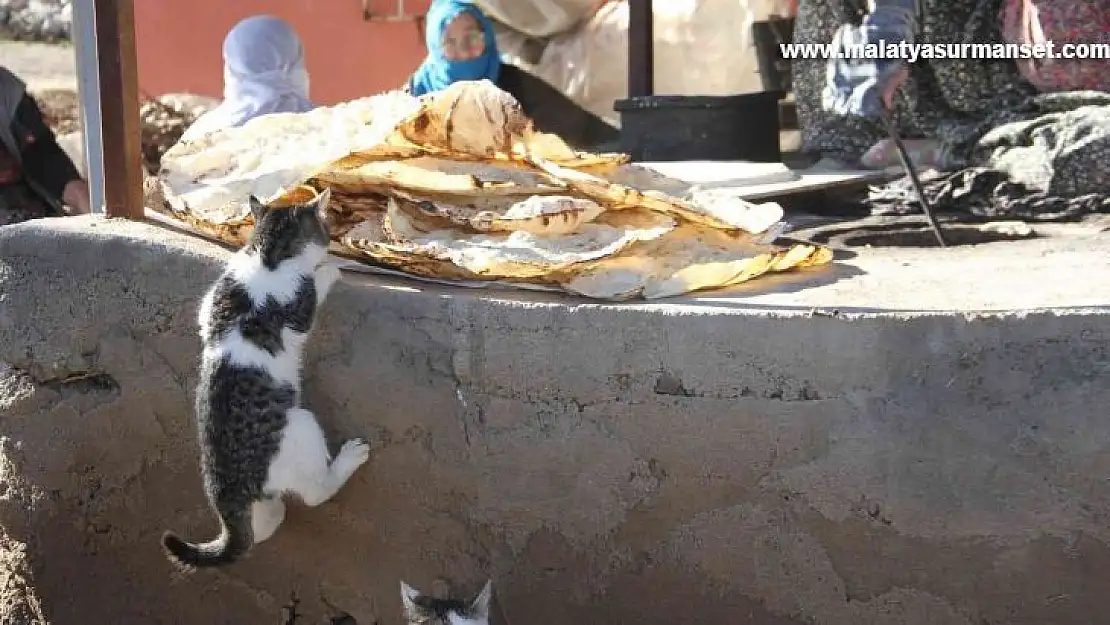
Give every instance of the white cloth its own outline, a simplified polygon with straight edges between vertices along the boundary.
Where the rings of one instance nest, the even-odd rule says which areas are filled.
[[[489,17],[515,30],[536,38],[545,38],[567,31],[587,19],[604,3],[600,0],[532,0],[525,2],[518,0],[476,0],[475,4]]]
[[[283,20],[269,15],[258,15],[243,20],[229,31],[223,45],[224,73],[224,101],[215,109],[202,116],[186,130],[181,139],[194,139],[214,131],[229,127],[238,127],[257,116],[274,113],[291,113],[304,112],[315,108],[309,98],[309,79],[306,67],[303,45],[293,28]]]

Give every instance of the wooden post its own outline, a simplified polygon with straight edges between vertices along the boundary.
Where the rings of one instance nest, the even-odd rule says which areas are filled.
[[[628,97],[648,96],[654,95],[654,56],[653,11],[652,0],[629,0],[628,73]]]
[[[141,157],[141,138],[133,5],[133,0],[94,0],[98,49],[99,88],[101,100],[101,123],[103,144],[104,190],[107,217],[144,218],[143,193],[143,175]]]

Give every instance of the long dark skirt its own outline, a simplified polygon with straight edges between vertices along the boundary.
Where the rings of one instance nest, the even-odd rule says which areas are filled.
[[[26,183],[18,182],[11,184],[0,186],[0,226],[15,224],[33,219],[37,219],[56,215],[55,211],[48,206]]]
[[[954,164],[967,160],[977,138],[985,132],[984,124],[999,110],[1020,109],[1036,91],[1021,76],[1014,62],[972,59],[920,61],[910,65],[910,76],[897,99],[894,114],[903,136],[909,138],[938,137],[949,161]],[[825,84],[826,62],[820,59],[796,61],[793,68],[798,113],[803,135],[803,150],[854,164],[869,147],[886,136],[879,121],[843,117],[825,112],[821,107],[821,92]],[[915,38],[918,43],[980,43],[1001,42],[1001,0],[923,0],[923,9]],[[836,0],[801,0],[795,26],[794,42],[799,43],[830,43],[840,22]]]
[[[1091,211],[1105,212],[1110,206],[1106,199],[1110,183],[1110,94],[1088,91],[1040,94],[1020,73],[1014,60],[947,59],[919,61],[910,66],[910,76],[898,99],[894,113],[904,138],[936,138],[940,149],[940,168],[950,173],[926,185],[934,203],[951,210],[989,216],[1053,219],[1072,218]],[[855,165],[862,154],[887,134],[878,121],[832,115],[820,107],[826,69],[825,60],[797,61],[792,69],[804,151]],[[924,0],[915,40],[919,43],[1002,43],[1002,0]],[[838,0],[801,0],[795,26],[795,43],[829,43],[839,23]],[[917,212],[904,181],[872,195],[876,208],[886,212]]]

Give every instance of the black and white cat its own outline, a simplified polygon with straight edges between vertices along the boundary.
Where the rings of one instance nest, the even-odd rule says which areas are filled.
[[[284,494],[296,495],[308,506],[316,506],[331,498],[369,457],[370,447],[359,438],[346,441],[333,461],[323,432],[314,415],[300,405],[302,352],[317,311],[341,273],[335,265],[325,264],[329,235],[324,218],[331,192],[326,189],[312,202],[291,207],[269,209],[252,196],[250,200],[255,226],[246,245],[228,261],[225,270],[201,302],[199,320],[203,350],[196,404],[201,466],[205,492],[222,525],[218,538],[202,544],[189,543],[167,531],[161,541],[170,559],[184,568],[217,566],[231,563],[274,533],[285,517]]]
[[[488,581],[474,601],[468,604],[454,599],[439,599],[424,594],[402,581],[401,586],[401,593],[406,625],[489,625],[490,604],[492,593],[492,582]]]

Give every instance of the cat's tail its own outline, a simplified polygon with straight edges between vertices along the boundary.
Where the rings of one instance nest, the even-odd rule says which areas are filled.
[[[226,565],[235,561],[248,551],[253,545],[253,535],[249,510],[238,513],[220,513],[222,529],[220,535],[212,541],[197,544],[185,541],[171,531],[166,531],[162,537],[162,545],[169,559],[183,569],[203,568]]]

